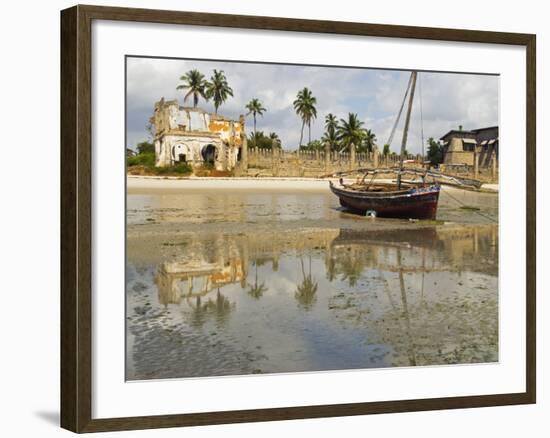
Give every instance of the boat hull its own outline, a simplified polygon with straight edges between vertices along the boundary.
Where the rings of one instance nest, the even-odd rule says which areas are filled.
[[[437,208],[439,196],[439,186],[434,186],[422,189],[412,189],[404,193],[390,194],[370,194],[367,192],[356,191],[338,187],[331,183],[330,184],[331,191],[339,198],[341,206],[350,211],[361,214],[365,214],[370,211],[375,213],[377,217],[412,219],[427,219],[432,220],[436,218]]]

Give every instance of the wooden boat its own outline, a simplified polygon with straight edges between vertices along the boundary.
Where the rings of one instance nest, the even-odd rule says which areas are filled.
[[[436,215],[440,189],[439,184],[426,185],[427,172],[423,172],[421,184],[402,184],[402,174],[406,173],[404,167],[404,157],[406,148],[408,131],[417,77],[417,71],[412,71],[402,104],[388,141],[390,145],[408,94],[409,100],[401,146],[400,163],[397,172],[397,184],[380,184],[374,185],[372,180],[368,183],[363,183],[369,172],[364,172],[363,180],[359,183],[346,185],[341,177],[338,186],[330,181],[330,189],[339,199],[342,207],[358,213],[376,216],[394,218],[435,219]],[[382,171],[375,170],[372,174],[373,178]]]
[[[435,219],[436,217],[440,188],[438,184],[421,186],[421,185],[402,186],[399,190],[395,184],[369,186],[367,188],[361,184],[344,185],[342,178],[338,184],[330,183],[330,189],[339,198],[341,206],[353,212],[361,214],[368,214],[373,216],[393,218]]]

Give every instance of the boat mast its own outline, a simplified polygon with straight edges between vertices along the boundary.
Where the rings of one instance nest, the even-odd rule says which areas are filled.
[[[417,71],[411,71],[411,87],[406,117],[401,147],[400,156],[400,161],[399,170],[397,178],[397,186],[398,190],[401,189],[401,174],[403,170],[404,166],[404,155],[406,148],[407,139],[410,120],[411,113],[415,90],[417,75]]]

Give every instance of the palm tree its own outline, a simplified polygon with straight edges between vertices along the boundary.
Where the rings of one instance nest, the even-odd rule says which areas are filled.
[[[231,87],[229,87],[226,77],[223,70],[219,70],[214,69],[213,74],[210,79],[210,82],[207,82],[206,87],[206,95],[208,99],[212,99],[214,104],[215,110],[216,115],[219,107],[227,100],[229,96],[233,97],[233,91]]]
[[[297,93],[297,97],[293,104],[295,110],[302,120],[302,124],[300,140],[299,146],[302,146],[303,136],[303,131],[305,126],[308,125],[309,132],[308,143],[312,142],[311,141],[311,121],[317,117],[317,111],[315,107],[317,101],[309,89],[306,87]]]
[[[270,132],[269,135],[269,139],[271,139],[272,143],[272,149],[279,148],[281,147],[281,141],[277,133],[273,132]]]
[[[194,305],[189,299],[189,304],[192,310],[191,315],[191,325],[195,327],[202,327],[206,320],[206,315],[208,306],[207,304],[203,304],[200,296],[196,296],[196,301]]]
[[[184,103],[192,94],[193,98],[193,107],[197,107],[200,96],[201,97],[208,101],[208,98],[206,92],[206,87],[207,83],[203,74],[196,69],[192,69],[182,76],[181,75],[180,80],[185,82],[175,88],[179,90],[181,89],[187,91],[184,97]]]
[[[322,142],[329,143],[331,150],[334,150],[336,146],[337,140],[338,121],[335,115],[330,113],[325,116],[325,132],[322,138]]]
[[[318,283],[313,281],[311,273],[311,256],[309,256],[309,272],[306,276],[303,259],[304,258],[300,257],[302,273],[303,279],[300,285],[298,285],[295,293],[295,297],[299,303],[301,305],[306,309],[304,310],[309,310],[313,304],[316,300],[316,292],[318,288]]]
[[[365,146],[368,152],[372,152],[374,149],[375,142],[376,140],[376,136],[370,129],[366,129],[368,130],[365,130],[364,142],[364,146]]]
[[[253,114],[254,126],[254,137],[256,137],[256,116],[258,115],[263,116],[263,112],[268,111],[262,105],[261,101],[258,98],[254,98],[250,100],[250,101],[245,107],[248,111],[247,115]]]
[[[361,144],[364,138],[365,134],[365,130],[362,128],[363,122],[359,120],[357,114],[349,113],[347,120],[341,118],[337,133],[337,138],[340,142],[343,149],[350,148],[350,145],[353,144],[357,146]]]
[[[341,260],[340,265],[342,277],[340,278],[343,280],[348,280],[350,287],[355,287],[360,277],[364,267],[361,258],[356,255],[358,254],[350,254],[348,251]]]
[[[206,305],[208,310],[216,316],[217,325],[222,326],[227,320],[230,314],[234,307],[230,301],[221,293],[218,287],[215,301],[209,299]]]
[[[258,261],[254,261],[255,269],[255,280],[254,284],[249,284],[249,288],[248,293],[252,298],[258,299],[268,290],[264,282],[260,283],[258,283]]]

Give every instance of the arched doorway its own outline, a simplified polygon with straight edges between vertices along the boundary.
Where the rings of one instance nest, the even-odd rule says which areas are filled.
[[[203,159],[206,164],[213,164],[215,163],[216,155],[216,147],[212,144],[208,144],[202,148],[201,153]]]
[[[178,162],[183,163],[193,161],[193,154],[190,146],[182,143],[178,143],[172,147],[172,162]]]

